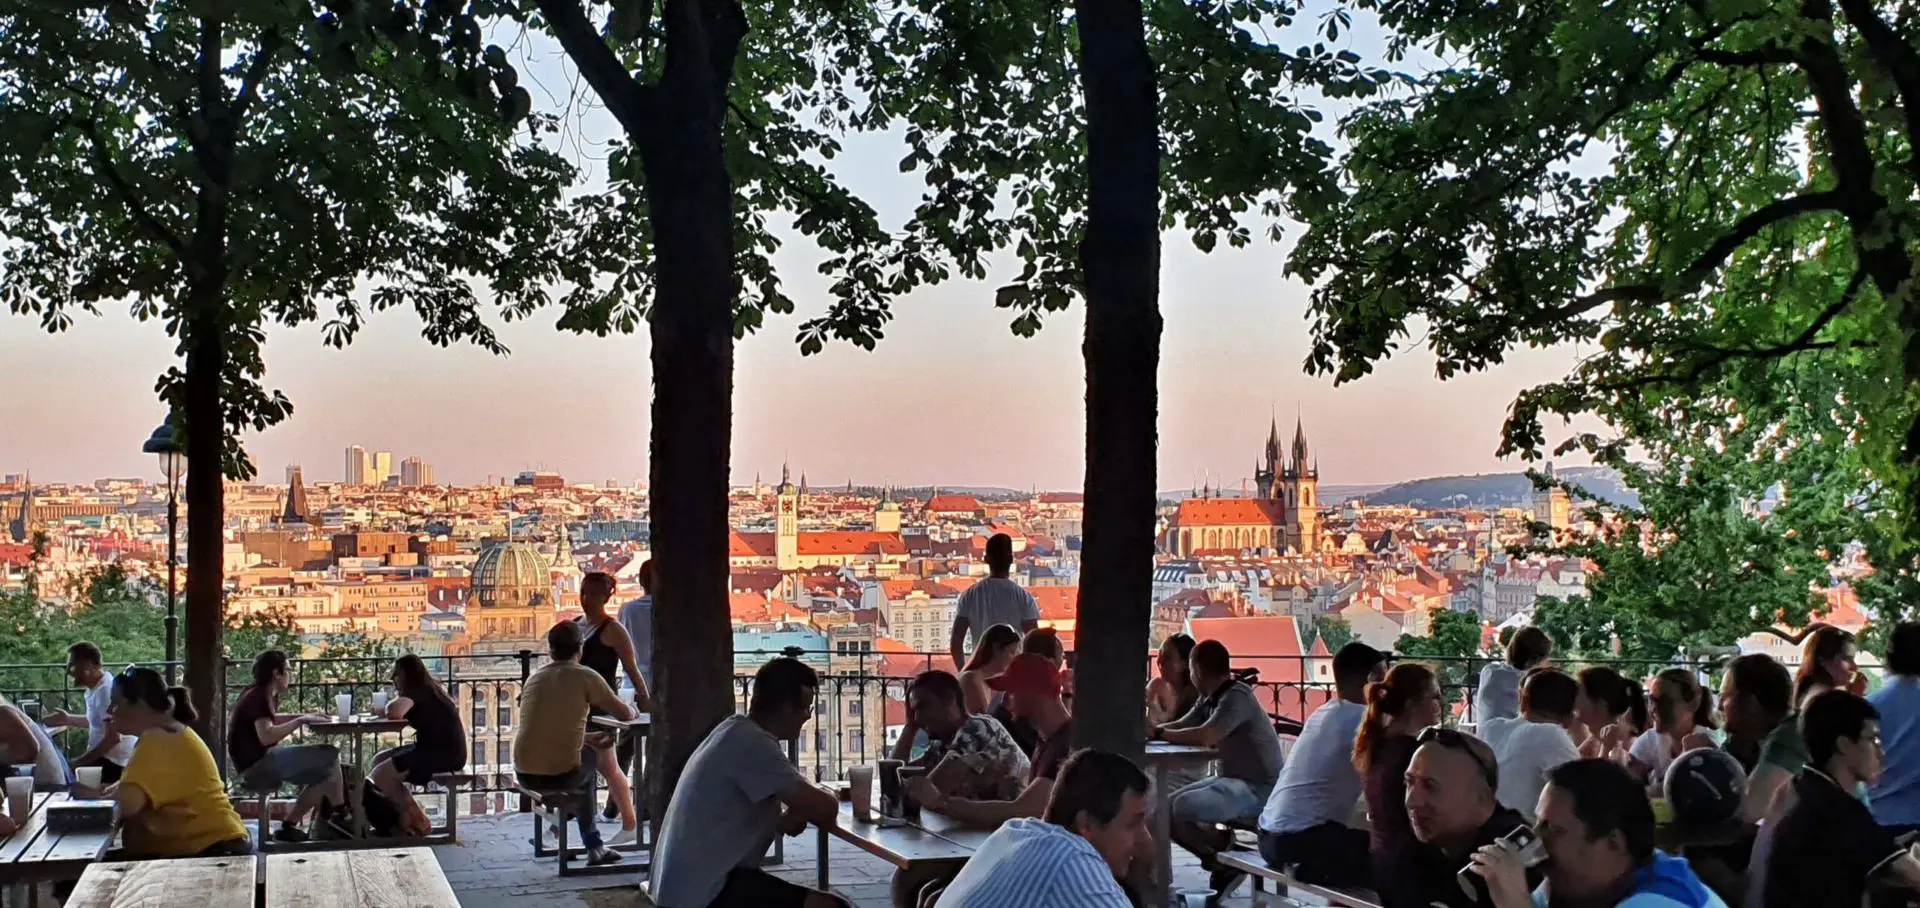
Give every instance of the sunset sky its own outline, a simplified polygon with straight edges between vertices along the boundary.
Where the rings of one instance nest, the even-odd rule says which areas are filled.
[[[801,313],[774,319],[737,349],[733,474],[736,483],[777,476],[783,458],[818,485],[865,483],[1078,487],[1082,479],[1084,386],[1080,356],[1081,310],[1057,314],[1033,340],[1012,336],[1007,312],[993,308],[993,290],[1017,271],[1006,259],[987,282],[943,284],[900,300],[886,338],[873,353],[843,346],[802,358],[792,337],[797,323],[827,306],[812,246],[796,239],[777,258]],[[1185,488],[1210,475],[1215,484],[1234,488],[1250,473],[1274,413],[1287,431],[1299,411],[1328,483],[1369,483],[1432,475],[1519,469],[1493,456],[1505,410],[1517,389],[1562,375],[1575,359],[1573,350],[1524,351],[1499,370],[1440,383],[1424,350],[1404,353],[1364,380],[1336,389],[1328,378],[1305,375],[1307,287],[1283,277],[1284,249],[1267,244],[1201,255],[1182,234],[1166,236],[1161,301],[1166,321],[1161,379],[1160,487]],[[645,477],[650,376],[645,335],[604,339],[559,333],[550,312],[500,329],[510,357],[427,345],[411,312],[378,315],[348,351],[325,348],[316,327],[274,330],[266,347],[269,386],[286,391],[296,408],[288,423],[245,439],[264,476],[277,482],[286,464],[301,463],[310,481],[339,480],[345,445],[425,458],[442,482],[472,482],[534,468],[557,470],[576,482]],[[0,472],[31,470],[37,480],[77,480],[154,473],[138,445],[165,415],[153,392],[154,379],[172,362],[172,341],[155,325],[113,311],[48,337],[29,319],[0,315]],[[898,142],[883,135],[851,141],[835,169],[896,225],[920,192],[917,177],[897,173]],[[558,62],[537,56],[529,68],[540,85],[565,85]],[[607,136],[611,122],[597,111],[582,122],[587,138]]]

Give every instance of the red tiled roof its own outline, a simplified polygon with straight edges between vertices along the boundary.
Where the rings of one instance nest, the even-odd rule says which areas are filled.
[[[731,532],[729,543],[729,557],[749,557],[770,558],[775,556],[775,533],[747,533]]]
[[[870,554],[906,556],[907,552],[906,545],[900,534],[869,531],[839,531],[835,532],[800,533],[797,539],[797,553],[803,556],[836,556]]]
[[[730,610],[731,620],[736,623],[754,623],[772,620],[769,598],[759,593],[731,593],[730,598]]]
[[[1060,586],[1056,587],[1031,587],[1026,590],[1034,596],[1039,607],[1041,619],[1050,621],[1071,620],[1077,618],[1077,605],[1079,594],[1079,586]]]
[[[882,591],[889,600],[902,599],[915,589],[915,581],[908,579],[881,580]]]
[[[1247,498],[1220,498],[1216,499],[1188,499],[1181,502],[1174,519],[1176,525],[1182,527],[1215,526],[1271,526],[1285,522],[1278,502]]]
[[[926,505],[926,510],[931,512],[950,513],[972,513],[984,510],[980,502],[973,496],[947,494],[933,496]]]
[[[1084,504],[1084,494],[1075,492],[1050,492],[1039,495],[1039,502],[1043,504]]]
[[[1195,618],[1190,621],[1191,634],[1198,640],[1218,640],[1233,654],[1232,663],[1235,668],[1259,668],[1262,683],[1297,683],[1302,681],[1304,651],[1295,619],[1290,616],[1248,616],[1228,618]]]

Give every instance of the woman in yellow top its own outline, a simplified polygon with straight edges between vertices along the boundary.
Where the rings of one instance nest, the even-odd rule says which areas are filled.
[[[115,679],[111,704],[111,719],[115,730],[140,739],[120,781],[100,794],[117,800],[123,830],[126,858],[171,858],[251,854],[251,838],[227,797],[210,749],[187,725],[195,716],[185,687],[168,688],[157,671],[132,667]]]

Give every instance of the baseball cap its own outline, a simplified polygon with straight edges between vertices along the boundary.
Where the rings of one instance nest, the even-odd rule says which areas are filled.
[[[1060,673],[1049,660],[1036,654],[1029,653],[1017,656],[1003,673],[985,682],[990,688],[1018,695],[1057,695],[1062,691]]]

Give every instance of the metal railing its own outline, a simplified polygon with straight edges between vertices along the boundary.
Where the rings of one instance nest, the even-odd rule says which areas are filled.
[[[879,759],[892,745],[904,724],[906,691],[915,675],[929,669],[953,669],[948,653],[883,653],[864,651],[740,650],[735,652],[737,705],[744,712],[750,697],[754,670],[769,658],[794,657],[813,665],[821,676],[815,718],[795,743],[795,759],[819,781],[843,778],[846,767]],[[512,741],[518,725],[518,698],[524,681],[548,659],[545,653],[524,650],[512,653],[422,657],[454,699],[468,736],[468,773],[476,777],[473,795],[462,804],[462,813],[491,813],[513,809]],[[390,688],[391,658],[316,658],[290,661],[291,683],[280,703],[281,712],[334,711],[338,694],[353,694],[355,711],[365,712],[375,691]],[[1235,666],[1259,668],[1260,676],[1250,681],[1270,713],[1285,723],[1296,723],[1335,695],[1330,658],[1299,655],[1235,654]],[[0,693],[40,714],[49,709],[84,712],[84,693],[67,677],[64,664],[0,666]],[[1430,659],[1400,657],[1435,667],[1452,721],[1470,722],[1481,670],[1496,658]],[[250,661],[226,660],[217,701],[225,707],[214,734],[224,739],[225,717],[249,683]],[[1711,673],[1719,663],[1705,658],[1688,663],[1619,659],[1576,664],[1609,664],[1631,675],[1646,677],[1677,664]],[[75,755],[84,744],[84,735],[70,734],[62,745]],[[370,755],[399,740],[396,734],[362,750]],[[213,746],[224,770],[223,739]]]

